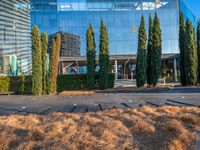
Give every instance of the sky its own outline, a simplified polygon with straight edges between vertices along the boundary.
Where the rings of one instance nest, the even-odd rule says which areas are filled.
[[[197,17],[198,18],[200,19],[200,0],[184,0],[187,5],[191,10]]]

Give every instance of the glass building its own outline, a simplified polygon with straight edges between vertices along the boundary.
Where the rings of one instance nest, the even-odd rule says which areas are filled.
[[[60,57],[60,74],[71,73],[86,73],[86,52],[86,30],[91,22],[94,28],[94,29],[97,48],[96,49],[98,55],[98,49],[100,33],[99,34],[101,18],[103,18],[108,29],[110,57],[113,67],[112,71],[116,74],[116,78],[121,79],[133,79],[135,74],[135,68],[139,25],[140,25],[141,16],[144,15],[148,34],[149,16],[150,14],[153,18],[156,12],[160,19],[162,34],[162,39],[163,67],[165,71],[162,72],[163,76],[167,76],[171,80],[177,81],[179,72],[179,43],[178,45],[179,37],[179,13],[183,11],[185,18],[189,18],[196,24],[197,19],[190,11],[182,0],[41,0],[31,0],[31,20],[32,26],[37,25],[41,31],[45,31],[49,35],[53,35],[58,32],[71,35],[79,38],[79,44],[78,55],[68,56],[67,53]],[[69,46],[74,42],[68,40]],[[97,62],[98,64],[98,57]]]
[[[29,0],[0,0],[0,76],[5,76],[3,75],[12,76],[16,76],[21,74],[30,75],[32,57],[31,56],[31,37],[30,33],[31,29],[30,16],[30,5]]]
[[[145,17],[147,30],[148,28],[148,19],[150,14],[154,17],[156,11],[161,21],[161,26],[163,37],[163,53],[178,53],[179,51],[178,45],[179,5],[179,0],[41,0],[31,0],[31,17],[32,25],[38,25],[41,31],[46,31],[49,35],[60,31],[80,36],[81,40],[81,45],[80,52],[81,56],[86,55],[86,43],[85,45],[86,38],[85,34],[90,22],[93,24],[95,33],[95,38],[98,46],[99,36],[99,30],[100,26],[101,18],[103,18],[107,27],[109,35],[110,50],[110,54],[113,55],[136,54],[137,50],[137,42],[138,30],[142,13]]]

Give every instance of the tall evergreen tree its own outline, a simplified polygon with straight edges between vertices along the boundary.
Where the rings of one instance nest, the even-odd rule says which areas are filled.
[[[56,44],[56,50],[55,57],[54,68],[55,72],[53,80],[53,90],[52,88],[53,91],[51,92],[56,93],[57,89],[57,83],[58,69],[60,55],[61,41],[61,35],[58,33],[57,32],[55,40]]]
[[[152,63],[152,59],[153,43],[153,21],[151,15],[149,17],[149,32],[148,37],[147,52],[147,83],[150,87],[152,84],[152,70],[153,68]]]
[[[180,14],[179,33],[179,41],[180,57],[180,79],[181,85],[185,86],[186,84],[186,79],[185,64],[185,26],[184,17],[182,13]]]
[[[200,84],[200,21],[198,22],[197,31],[197,44],[198,58],[198,81]]]
[[[141,21],[138,33],[138,43],[137,58],[136,71],[137,87],[140,87],[145,85],[147,77],[146,71],[147,67],[147,60],[146,43],[147,39],[146,32],[144,16],[142,16],[141,19]]]
[[[86,35],[87,51],[87,86],[89,89],[93,89],[95,85],[95,46],[96,48],[95,42],[94,31],[92,25],[91,23],[87,31]]]
[[[54,81],[53,83],[55,73],[55,69],[54,69],[56,50],[56,45],[55,40],[53,37],[52,40],[50,48],[50,55],[49,70],[47,82],[48,83],[47,86],[47,93],[49,94],[53,92],[53,87]]]
[[[106,89],[108,84],[108,80],[109,64],[109,43],[107,30],[103,20],[102,18],[100,32],[100,37],[99,54],[99,68],[100,66],[99,75],[99,83],[98,81],[100,89]]]
[[[153,32],[153,44],[152,48],[153,46],[152,57],[152,82],[153,86],[156,86],[158,81],[159,75],[160,77],[161,63],[162,47],[162,35],[160,26],[160,22],[157,14],[156,12],[154,19]]]
[[[46,94],[46,83],[47,85],[46,80],[47,80],[46,77],[47,63],[47,54],[48,44],[48,40],[47,36],[45,32],[43,32],[41,36],[41,42],[42,56],[42,74],[43,72],[42,76],[43,90],[43,94]]]
[[[37,26],[34,26],[32,30],[32,94],[35,95],[41,95],[42,93],[42,58],[41,45],[41,41],[40,32]]]
[[[195,31],[193,26],[190,20],[188,18],[186,22],[186,26],[185,43],[185,65],[186,77],[186,81],[187,85],[196,85],[197,83],[197,70],[198,64],[197,52]]]

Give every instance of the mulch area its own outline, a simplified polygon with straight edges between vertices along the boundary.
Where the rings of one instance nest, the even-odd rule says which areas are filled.
[[[145,92],[157,90],[169,90],[173,87],[167,86],[157,86],[155,87],[143,87],[139,88],[135,87],[122,88],[118,87],[120,88],[115,88],[103,90],[98,90],[86,91],[88,90],[84,91],[64,91],[59,94],[61,96],[72,96],[87,95],[93,95],[97,93],[128,93],[139,92],[137,93],[141,92]]]

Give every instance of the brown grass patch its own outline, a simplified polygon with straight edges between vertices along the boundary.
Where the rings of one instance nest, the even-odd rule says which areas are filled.
[[[87,95],[93,95],[97,93],[94,91],[64,91],[62,92],[58,95],[63,96],[74,96]]]
[[[155,127],[149,123],[141,119],[137,119],[139,120],[135,120],[135,124],[131,127],[130,128],[131,131],[135,133],[148,133],[148,134],[156,132],[155,131]]]
[[[166,149],[173,150],[184,150],[185,148],[181,140],[177,139],[173,139],[175,140],[170,141],[169,147]]]
[[[44,132],[42,129],[38,128],[33,128],[35,129],[30,130],[28,134],[28,138],[34,141],[37,141],[44,140],[45,137]]]
[[[195,150],[196,132],[200,125],[200,109],[193,107],[189,108],[169,107],[156,108],[142,107],[142,108],[131,110],[110,110],[103,112],[79,114],[57,113],[51,114],[47,116],[36,115],[20,116],[21,115],[3,116],[0,117],[0,149],[4,150],[5,149],[56,149],[85,150],[83,149],[91,150],[95,149],[100,150],[108,150],[112,149],[119,150],[183,150]]]

